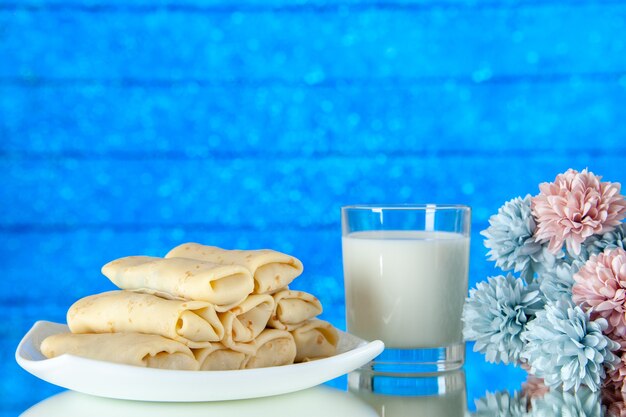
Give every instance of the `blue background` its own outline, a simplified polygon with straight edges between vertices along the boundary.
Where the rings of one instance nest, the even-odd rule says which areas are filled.
[[[0,292],[1,412],[12,416],[58,390],[20,370],[13,360],[14,349],[24,333],[38,319],[64,321],[67,308],[79,297],[113,288],[99,268],[114,258],[136,254],[159,255],[185,240],[233,248],[274,248],[300,257],[307,271],[293,286],[317,294],[325,307],[324,317],[341,328],[345,327],[340,240],[340,206],[353,203],[408,202],[464,203],[473,206],[471,284],[494,273],[478,232],[486,227],[489,216],[511,197],[539,192],[537,185],[570,168],[588,168],[611,181],[626,182],[626,4],[622,1],[549,0],[392,0],[388,1],[220,0],[0,0],[0,207],[0,241],[4,252],[0,260],[5,291]],[[475,364],[467,370],[470,401],[488,388],[518,388],[522,374],[509,368],[482,366],[482,357],[473,355]]]

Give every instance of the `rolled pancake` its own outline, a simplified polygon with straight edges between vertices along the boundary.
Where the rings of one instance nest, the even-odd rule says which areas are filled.
[[[226,265],[242,265],[249,269],[254,278],[254,293],[261,294],[270,293],[288,285],[303,272],[303,265],[297,258],[277,251],[267,249],[255,250],[227,250],[212,246],[207,246],[195,243],[185,243],[174,248],[165,256],[166,258],[179,257],[196,259]]]
[[[215,304],[218,311],[222,307],[229,308],[234,304],[242,302],[252,291],[254,287],[254,281],[249,270],[241,265],[220,265],[209,262],[184,258],[163,258],[143,256],[129,256],[112,261],[103,266],[102,273],[120,288],[154,294],[167,298],[174,298],[205,301]]]
[[[197,370],[199,366],[197,361],[188,347],[178,342],[161,336],[137,333],[74,334],[70,333],[63,333],[50,336],[43,340],[40,348],[42,353],[49,359],[64,354],[69,354],[92,359],[144,367],[178,370]]]
[[[247,297],[245,301],[228,311],[218,314],[224,328],[224,337],[222,342],[225,346],[236,349],[240,344],[251,342],[264,330],[274,309],[274,301],[273,297],[269,295],[254,294]]]
[[[70,307],[67,314],[67,323],[72,333],[117,333],[121,332],[134,333],[157,334],[180,342],[192,348],[198,348],[210,346],[210,342],[216,342],[222,339],[224,335],[224,328],[218,317],[213,304],[203,301],[192,301],[170,300],[153,295],[128,291],[111,291],[100,294],[89,296],[79,300]]]
[[[193,353],[200,366],[200,370],[204,370],[208,371],[213,370],[237,370],[242,369],[249,357],[247,354],[230,349],[220,343],[212,343],[210,347],[198,349],[193,349]]]
[[[287,331],[272,329],[265,329],[255,340],[257,348],[254,354],[250,356],[244,367],[247,369],[287,365],[293,363],[296,356],[296,347],[293,336]]]
[[[310,320],[300,327],[291,332],[294,338],[297,350],[295,362],[299,362],[318,359],[333,356],[336,352],[338,341],[339,339],[337,330],[329,323],[325,321],[316,320]]]
[[[275,305],[274,310],[268,322],[268,326],[273,328],[290,331],[302,326],[306,321],[315,317],[322,313],[322,306],[319,300],[311,294],[301,291],[290,290],[286,289],[273,294]]]

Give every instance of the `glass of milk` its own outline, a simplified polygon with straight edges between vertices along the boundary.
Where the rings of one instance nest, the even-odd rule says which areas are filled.
[[[366,340],[381,339],[385,344],[385,351],[369,365],[374,372],[409,375],[458,369],[464,364],[465,346],[463,341],[461,315],[468,288],[468,278],[471,210],[468,206],[427,204],[423,205],[359,205],[342,207],[342,242],[346,305],[347,331]]]

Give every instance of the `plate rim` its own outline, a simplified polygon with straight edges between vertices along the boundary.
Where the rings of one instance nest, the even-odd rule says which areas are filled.
[[[69,331],[66,324],[43,320],[35,322],[19,343],[15,352],[16,361],[23,369],[36,377],[54,385],[97,396],[144,401],[154,401],[155,399],[130,394],[114,395],[99,393],[89,389],[82,390],[68,384],[59,383],[58,378],[47,378],[45,374],[53,370],[71,367],[82,366],[113,374],[121,374],[125,377],[131,376],[138,381],[157,376],[165,377],[168,381],[179,380],[191,384],[197,383],[210,384],[214,380],[218,380],[222,384],[231,384],[242,379],[269,378],[285,378],[291,381],[287,388],[273,390],[266,388],[255,395],[232,395],[215,397],[198,395],[179,400],[175,394],[171,399],[158,397],[157,401],[168,402],[184,402],[215,401],[237,399],[254,398],[288,393],[318,385],[349,372],[365,364],[381,353],[384,348],[383,342],[379,340],[369,342],[343,331],[339,330],[340,340],[347,337],[353,338],[359,341],[358,346],[333,356],[315,361],[266,368],[218,371],[202,371],[170,370],[147,368],[86,358],[68,354],[64,354],[54,358],[32,359],[24,356],[24,350],[29,346],[40,352],[39,348],[33,340],[36,335],[52,326],[62,326]],[[351,360],[352,365],[346,366],[345,360]]]

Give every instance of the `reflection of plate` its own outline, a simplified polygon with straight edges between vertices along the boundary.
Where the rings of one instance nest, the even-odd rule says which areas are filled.
[[[246,416],[269,417],[377,417],[377,413],[367,404],[356,398],[353,394],[323,386],[319,386],[298,392],[266,398],[204,403],[167,403],[130,401],[95,397],[71,391],[67,391],[44,400],[23,413],[20,417],[81,417],[85,416],[96,417],[168,417],[172,416],[183,417],[205,417],[209,416],[232,417]]]
[[[381,341],[367,342],[347,333],[340,332],[338,354],[332,357],[304,363],[268,368],[233,371],[179,371],[152,369],[100,361],[69,355],[64,355],[48,360],[41,354],[39,347],[43,339],[52,334],[69,331],[66,325],[39,320],[23,338],[16,351],[16,360],[21,367],[32,374],[50,383],[76,391],[104,397],[148,401],[188,402],[197,401],[212,401],[262,397],[293,392],[317,385],[344,374],[365,364],[382,352],[384,346]]]

